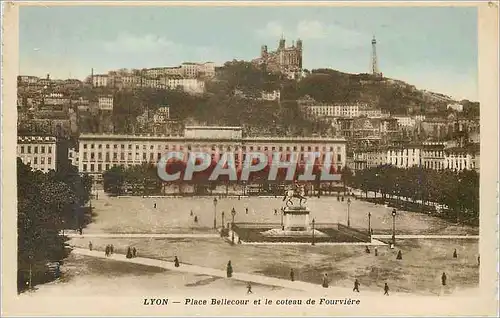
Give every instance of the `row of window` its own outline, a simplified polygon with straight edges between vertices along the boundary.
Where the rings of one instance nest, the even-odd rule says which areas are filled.
[[[29,145],[27,146],[21,145],[20,148],[20,153],[22,154],[26,153],[31,154],[33,149],[33,153],[38,154],[40,149],[40,153],[44,154],[47,148],[47,153],[51,154],[52,152],[52,146],[33,146]]]
[[[115,167],[120,166],[124,167],[127,165],[119,164],[94,164],[93,163],[88,165],[87,164],[83,164],[83,172],[101,172],[109,170],[111,167]],[[338,165],[340,166],[336,166],[339,172],[342,168],[342,166]],[[103,169],[104,166],[104,171]]]
[[[241,146],[242,151],[247,151],[247,147],[251,151],[270,151],[268,150],[275,151],[284,151],[286,148],[286,151],[298,151],[299,147],[297,146],[290,147],[290,146],[283,147],[283,146],[278,147],[272,146],[273,147],[263,146]],[[299,151],[314,151],[320,151],[320,146],[311,147],[313,146],[301,146]],[[121,150],[126,148],[129,150],[133,149],[132,143],[127,145],[123,144],[118,145],[113,143],[112,148],[117,150],[119,145]],[[184,150],[184,146],[180,145],[172,145],[171,149],[170,149],[169,145],[164,145],[165,150]],[[97,144],[97,149],[110,149],[111,145],[109,144]],[[214,152],[217,148],[222,151],[226,147],[222,145],[212,145],[211,148]],[[240,146],[227,146],[226,148],[229,152],[234,148],[235,150],[239,150]],[[89,149],[89,144],[83,144],[83,149]],[[90,149],[96,149],[96,144],[90,144]],[[148,146],[143,143],[142,148],[143,150],[147,150]],[[136,144],[134,149],[139,150],[141,147],[140,145]],[[187,145],[187,150],[192,150],[193,146],[191,145]],[[155,149],[154,145],[150,145],[149,147],[150,151]],[[321,149],[326,152],[328,147],[324,146]],[[337,145],[337,151],[340,152],[341,151],[341,147]],[[334,151],[334,147],[330,146],[329,149],[330,151]],[[157,149],[161,149],[163,145],[157,145]],[[195,148],[199,148],[204,146],[194,145]]]
[[[38,165],[38,164],[42,165],[46,165],[45,164],[47,158],[47,164],[50,165],[52,164],[52,158],[50,157],[44,158],[46,157],[40,157],[40,162],[39,164],[38,157],[33,157],[33,164]],[[27,157],[26,160],[28,163],[32,163],[31,158]]]
[[[142,159],[139,152],[135,152],[135,159],[133,159],[133,155],[132,152],[127,152],[127,160],[143,160],[143,161],[147,160],[147,153],[142,153]],[[290,160],[291,156],[290,154],[281,154],[281,160]],[[88,152],[83,152],[83,161],[89,160]],[[105,161],[110,161],[111,157],[108,151],[105,155]],[[114,152],[113,151],[112,156],[113,160],[118,160],[118,153]],[[155,159],[155,154],[151,152],[149,155],[149,160],[152,161]],[[103,160],[103,153],[97,153],[97,160]],[[304,154],[299,155],[299,160],[305,160],[308,156]],[[120,160],[125,160],[125,153],[122,152],[119,154]],[[90,155],[90,160],[96,160],[95,153],[91,152]],[[237,162],[239,162],[240,155],[235,153],[234,157]],[[337,154],[337,162],[341,162],[342,156],[341,154]],[[162,153],[157,153],[156,160],[160,160],[162,156]],[[327,155],[323,154],[318,158],[321,160],[325,160],[326,156]],[[212,153],[212,160],[219,157]],[[246,154],[242,154],[243,162],[246,158]]]
[[[396,151],[392,150],[389,152],[391,156],[395,155],[403,153],[402,154],[410,155],[408,154],[410,153],[409,149],[405,149],[401,151]],[[411,153],[414,154],[415,154],[415,149],[411,149]]]

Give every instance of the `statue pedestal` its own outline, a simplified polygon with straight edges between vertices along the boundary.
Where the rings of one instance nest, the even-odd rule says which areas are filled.
[[[305,207],[287,207],[283,210],[284,220],[284,231],[310,231],[310,224],[309,219],[310,211]]]

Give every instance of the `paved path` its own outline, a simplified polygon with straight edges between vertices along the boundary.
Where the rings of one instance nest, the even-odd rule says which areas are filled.
[[[328,289],[322,287],[318,284],[314,284],[300,281],[293,281],[259,275],[237,272],[237,264],[233,264],[234,272],[232,278],[236,280],[258,284],[271,286],[275,286],[289,289],[305,291],[309,293],[320,294],[328,294],[340,296],[358,294],[353,292],[350,288],[330,286]],[[78,248],[74,248],[72,252],[81,255],[132,263],[162,268],[173,271],[185,272],[190,273],[199,274],[216,277],[226,278],[226,270],[216,269],[194,265],[180,264],[180,267],[175,267],[173,262],[161,260],[140,257],[128,259],[122,254],[115,254],[110,257],[106,257],[103,251],[91,251],[87,249]],[[376,295],[380,296],[382,292],[378,293],[373,291],[363,291],[362,295]],[[394,293],[390,293],[400,296],[407,294]]]
[[[168,233],[133,233],[129,234],[125,233],[90,233],[81,235],[76,233],[65,233],[65,236],[72,238],[220,238],[220,235],[215,233]]]
[[[479,239],[479,235],[396,235],[396,239]],[[379,235],[372,235],[372,238],[377,239],[383,239],[392,238],[392,235],[388,234],[383,234]]]

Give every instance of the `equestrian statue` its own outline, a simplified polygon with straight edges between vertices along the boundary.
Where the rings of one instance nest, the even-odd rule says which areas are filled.
[[[296,181],[295,184],[287,190],[285,191],[285,195],[283,199],[287,207],[292,206],[293,206],[293,202],[292,199],[295,198],[299,199],[299,206],[302,207],[303,200],[305,205],[307,199],[305,196],[305,189],[303,185],[299,185]]]

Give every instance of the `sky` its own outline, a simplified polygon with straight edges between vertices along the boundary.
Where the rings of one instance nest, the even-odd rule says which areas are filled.
[[[419,88],[446,94],[458,99],[478,100],[477,9],[472,7],[310,7],[261,7],[125,6],[121,7],[89,6],[27,6],[20,9],[19,52],[21,75],[45,76],[50,73],[51,78],[73,78],[84,79],[94,69],[95,74],[121,68],[140,68],[174,66],[186,61],[195,62],[212,61],[218,64],[235,59],[250,60],[259,56],[261,45],[266,44],[269,50],[276,49],[280,37],[284,35],[289,46],[299,38],[303,40],[303,66],[308,69],[330,68],[349,73],[365,73],[370,71],[372,37],[376,35],[379,70],[387,77],[405,81]]]

